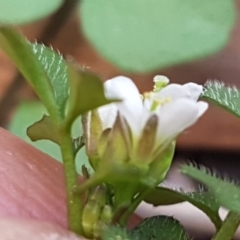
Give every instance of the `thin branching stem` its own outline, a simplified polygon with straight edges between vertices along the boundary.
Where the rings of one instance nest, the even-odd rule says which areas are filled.
[[[213,240],[229,240],[233,239],[233,237],[237,229],[240,224],[240,214],[238,213],[233,212],[229,212],[221,227],[217,232],[212,239]]]
[[[152,190],[153,189],[148,189],[144,191],[139,194],[136,198],[137,199],[134,199],[132,203],[123,214],[120,219],[119,222],[121,226],[126,226],[129,218],[139,205],[144,199]]]

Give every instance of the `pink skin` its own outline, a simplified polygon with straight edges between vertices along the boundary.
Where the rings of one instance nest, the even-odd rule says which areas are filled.
[[[0,128],[0,232],[1,240],[29,239],[36,240],[49,240],[53,239],[66,240],[77,240],[81,239],[66,230],[67,226],[66,195],[65,197],[63,168],[61,164],[52,158],[36,149],[5,130]],[[136,225],[140,219],[135,216],[131,221],[131,226]]]

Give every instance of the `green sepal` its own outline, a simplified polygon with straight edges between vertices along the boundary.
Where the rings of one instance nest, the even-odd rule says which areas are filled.
[[[101,120],[99,114],[97,110],[92,110],[92,111],[86,114],[83,118],[83,126],[84,134],[86,141],[86,153],[90,159],[95,158],[99,158],[98,149],[98,143],[101,135],[103,131],[102,126]]]
[[[106,148],[108,140],[108,137],[111,131],[110,127],[109,129],[105,129],[102,133],[99,139],[97,146],[97,154],[93,155],[89,157],[89,161],[93,169],[97,169],[99,165],[101,162],[101,160]]]
[[[126,133],[126,128],[120,114],[118,114],[116,118],[115,122],[108,137],[105,150],[101,160],[102,162],[99,166],[105,167],[106,164],[113,165],[117,165],[121,163],[127,162],[129,159],[128,145],[127,144],[126,137],[127,131]]]
[[[136,160],[138,162],[150,163],[152,159],[151,160],[151,155],[153,150],[156,137],[156,133],[158,125],[158,118],[156,115],[152,115],[148,120],[144,128],[143,129],[142,134],[139,140],[136,152],[136,156],[133,157],[135,161]]]
[[[101,159],[103,155],[106,149],[106,148],[108,141],[109,136],[111,132],[111,128],[108,128],[104,130],[100,136],[97,147],[98,154]]]
[[[173,141],[161,152],[157,155],[155,159],[149,164],[149,168],[148,172],[145,177],[142,180],[143,185],[145,185],[149,187],[154,188],[158,185],[164,180],[169,169],[171,165],[175,150],[175,141]]]

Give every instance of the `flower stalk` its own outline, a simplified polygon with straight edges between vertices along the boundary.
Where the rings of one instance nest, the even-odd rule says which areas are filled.
[[[81,195],[73,190],[78,186],[78,175],[76,171],[75,162],[75,157],[74,148],[71,137],[70,132],[65,129],[64,128],[61,132],[61,136],[60,145],[62,155],[65,177],[65,178],[67,201],[68,220],[69,230],[70,230],[78,234],[82,234],[81,217],[82,213],[82,208]]]
[[[126,226],[128,221],[128,220],[133,213],[137,208],[139,205],[144,199],[151,191],[153,189],[149,188],[148,189],[140,193],[139,194],[136,198],[136,199],[133,200],[131,204],[126,210],[121,217],[119,221],[119,224],[122,226]]]

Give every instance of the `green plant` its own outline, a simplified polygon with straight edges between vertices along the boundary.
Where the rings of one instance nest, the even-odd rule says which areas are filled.
[[[79,67],[73,62],[67,62],[60,54],[41,44],[30,43],[10,27],[0,26],[0,46],[5,52],[35,91],[46,109],[45,115],[38,121],[29,127],[27,131],[28,136],[34,141],[46,139],[56,144],[60,147],[65,173],[69,227],[71,231],[88,238],[117,239],[187,239],[187,236],[179,222],[170,217],[159,216],[148,219],[131,231],[126,229],[128,219],[143,200],[156,206],[172,204],[188,201],[204,212],[215,225],[216,233],[213,239],[231,239],[240,223],[239,202],[239,188],[233,183],[221,180],[208,174],[206,169],[197,169],[190,165],[183,165],[181,172],[203,183],[210,189],[206,192],[186,193],[158,186],[165,178],[171,164],[175,148],[175,140],[182,131],[195,123],[208,107],[207,103],[201,101],[197,102],[199,95],[206,100],[212,101],[232,112],[238,116],[238,99],[239,91],[235,88],[226,87],[218,82],[208,82],[203,90],[202,86],[192,83],[183,85],[169,84],[167,77],[159,76],[154,77],[154,90],[141,95],[131,80],[124,77],[118,77],[103,83],[98,76]],[[216,51],[225,44],[234,21],[234,9],[232,1],[188,1],[184,3],[164,1],[151,1],[151,3],[142,0],[137,3],[126,1],[90,1],[83,1],[80,9],[84,31],[92,43],[111,61],[121,68],[132,71],[144,72],[206,56]],[[81,165],[84,182],[80,185],[76,168],[76,155],[85,144],[86,156],[93,170],[89,172],[85,165]],[[83,135],[73,136],[72,129],[74,122],[79,121],[79,116],[83,125]],[[226,206],[230,211],[228,217],[223,222],[218,214],[219,206]],[[153,10],[153,17],[143,20],[142,13],[144,9],[148,9],[148,17]],[[103,36],[110,32],[113,34],[107,41]],[[196,8],[200,10],[194,16],[191,11]],[[116,39],[119,39],[119,48],[115,48]],[[166,9],[174,10],[171,17]],[[194,18],[194,27],[189,25]],[[203,45],[204,38],[209,39]],[[226,194],[227,188],[232,194]],[[185,114],[179,117],[184,109]],[[221,18],[224,11],[225,19]],[[177,37],[179,41],[175,47]],[[166,18],[166,24],[162,25]],[[230,197],[234,193],[234,198]]]

